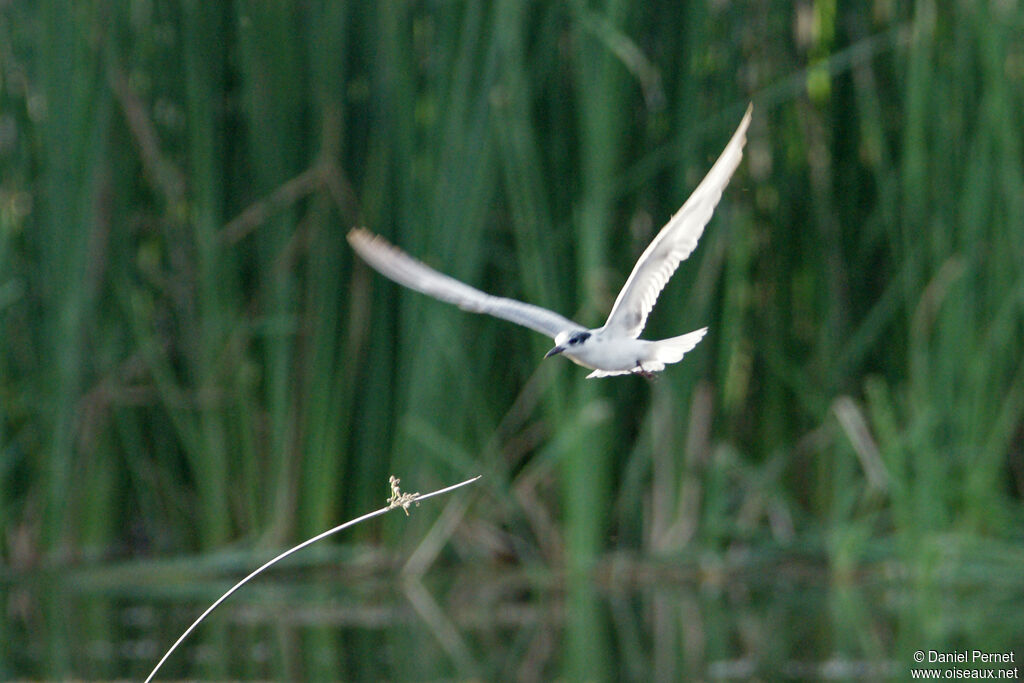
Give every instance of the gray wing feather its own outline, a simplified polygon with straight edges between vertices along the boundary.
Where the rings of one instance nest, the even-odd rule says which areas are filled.
[[[348,233],[347,239],[356,252],[371,266],[383,275],[402,285],[445,302],[453,304],[466,311],[487,314],[516,323],[553,338],[560,332],[570,330],[584,330],[582,326],[558,314],[546,309],[507,298],[492,296],[437,271],[410,256],[381,237],[361,228],[355,228]]]
[[[678,212],[674,215],[642,254],[617,297],[604,327],[634,338],[639,336],[660,293],[679,265],[694,249],[724,190],[741,159],[753,106],[749,106],[738,128],[711,169]]]

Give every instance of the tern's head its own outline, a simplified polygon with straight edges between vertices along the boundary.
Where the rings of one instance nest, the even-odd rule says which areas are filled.
[[[550,350],[545,354],[545,358],[568,351],[578,348],[589,338],[591,337],[591,333],[587,331],[564,331],[559,333],[555,338],[555,347]]]

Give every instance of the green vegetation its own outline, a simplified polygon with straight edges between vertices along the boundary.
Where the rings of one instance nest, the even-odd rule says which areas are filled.
[[[997,581],[1022,604],[1022,582],[1007,579],[1023,549],[1024,448],[1024,8],[1013,2],[736,3],[722,2],[256,2],[42,1],[0,7],[0,529],[0,570],[8,579],[38,570],[281,548],[381,505],[392,473],[411,490],[428,490],[483,473],[481,484],[436,509],[356,528],[345,541],[405,557],[416,548],[425,570],[453,538],[463,561],[509,560],[548,576],[566,571],[566,641],[553,655],[575,679],[642,665],[609,662],[620,642],[587,580],[615,558],[702,567],[709,557],[811,558],[843,589],[824,598],[836,615],[862,610],[855,578],[893,566],[910,594],[886,633],[855,636],[861,659],[887,657],[965,635],[936,617],[933,599],[954,576],[982,586]],[[545,305],[591,325],[599,323],[638,254],[713,162],[751,100],[755,110],[745,157],[699,247],[662,294],[645,336],[659,338],[710,326],[698,348],[652,383],[636,377],[594,381],[563,359],[541,361],[550,340],[503,322],[465,313],[393,285],[355,260],[343,235],[362,224],[449,274],[489,291]],[[47,644],[52,676],[75,670],[65,633]],[[110,620],[82,609],[73,623],[100,634]],[[8,664],[18,656],[0,648],[0,674],[27,675]],[[313,639],[328,651],[334,637],[325,629]]]

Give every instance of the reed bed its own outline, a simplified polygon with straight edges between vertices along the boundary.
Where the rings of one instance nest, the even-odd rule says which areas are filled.
[[[450,541],[460,554],[508,558],[585,577],[613,552],[652,558],[807,543],[839,578],[882,556],[908,564],[924,588],[944,569],[935,539],[956,537],[1019,553],[1024,439],[1024,10],[1013,3],[881,2],[841,8],[834,3],[521,3],[142,2],[72,3],[44,0],[0,7],[0,457],[0,565],[8,572],[101,560],[214,553],[232,544],[278,549],[380,504],[390,472],[417,489],[484,473],[476,502],[356,529],[357,542],[412,552],[430,534],[429,568]],[[645,335],[656,339],[708,325],[711,333],[686,359],[651,383],[639,378],[588,381],[579,367],[541,358],[549,340],[500,321],[473,316],[397,287],[358,263],[343,239],[350,226],[364,225],[438,268],[485,290],[538,303],[592,325],[600,322],[639,253],[708,169],[751,100],[755,113],[744,158],[697,250],[664,291]],[[610,637],[583,580],[570,582],[565,669],[581,679],[607,669]],[[67,658],[55,657],[53,672],[67,673]]]

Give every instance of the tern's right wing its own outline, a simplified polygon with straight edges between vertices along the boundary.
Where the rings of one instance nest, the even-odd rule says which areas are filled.
[[[381,237],[360,227],[350,231],[347,237],[350,244],[368,264],[385,276],[400,284],[443,301],[456,305],[464,310],[476,313],[484,313],[522,325],[553,338],[560,332],[586,329],[576,323],[552,311],[512,299],[492,296],[437,271],[410,256]]]
[[[662,229],[639,258],[632,272],[619,293],[605,324],[605,329],[612,330],[627,337],[637,337],[644,328],[648,316],[660,293],[679,265],[695,248],[721,197],[723,191],[740,161],[753,108],[748,107],[740,125],[711,169],[689,198]]]

